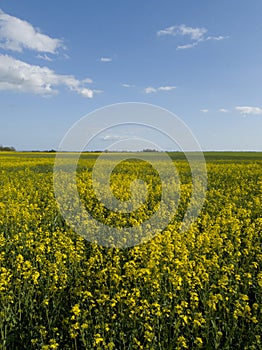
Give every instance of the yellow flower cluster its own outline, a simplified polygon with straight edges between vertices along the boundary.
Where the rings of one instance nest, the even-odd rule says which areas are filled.
[[[208,186],[207,197],[201,214],[187,232],[181,234],[179,226],[189,200],[192,188],[190,170],[186,161],[172,156],[181,176],[181,197],[176,216],[164,230],[147,243],[126,249],[106,248],[87,241],[68,227],[60,213],[54,196],[53,185],[53,173],[54,155],[37,153],[3,153],[0,157],[1,166],[0,219],[0,350],[17,349],[110,350],[139,349],[262,349],[262,253],[261,248],[262,220],[261,216],[262,198],[262,156],[238,158],[231,160],[220,155],[208,158]],[[130,227],[148,219],[155,210],[161,195],[161,184],[157,175],[151,168],[133,160],[128,161],[128,171],[136,170],[136,175],[148,183],[148,198],[142,207],[127,215],[109,211],[95,197],[91,185],[91,171],[96,158],[96,154],[84,154],[79,161],[78,172],[78,186],[81,199],[87,209],[98,221],[118,227]],[[112,175],[112,189],[116,197],[124,201],[130,198],[130,182],[133,178],[121,163]],[[70,153],[66,156],[70,164]]]

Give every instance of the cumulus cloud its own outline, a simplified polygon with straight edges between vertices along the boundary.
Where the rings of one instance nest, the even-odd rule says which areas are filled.
[[[57,74],[52,70],[47,67],[42,67],[35,65],[31,65],[22,61],[6,55],[0,55],[0,90],[6,90],[43,95],[52,95],[58,93],[57,86],[65,86],[70,90],[76,92],[84,97],[91,98],[93,97],[94,91],[86,87],[85,84],[92,81],[89,78],[82,81],[78,80],[72,75],[61,75]]]
[[[62,40],[55,38],[51,38],[50,36],[43,34],[37,29],[35,28],[28,22],[7,14],[0,10],[0,47],[4,49],[14,51],[21,52],[25,49],[35,50],[33,51],[55,54],[59,48],[66,48],[63,44]]]
[[[158,91],[170,91],[176,89],[176,87],[174,86],[161,86],[156,88],[154,87],[149,86],[144,89],[144,92],[148,94],[151,93],[156,93]]]
[[[262,115],[262,108],[258,107],[248,106],[236,106],[235,109],[243,115]]]
[[[177,50],[179,50],[188,49],[196,46],[201,42],[213,40],[214,41],[219,41],[225,39],[229,37],[223,36],[206,36],[206,35],[208,31],[206,28],[195,27],[195,28],[183,24],[181,25],[174,25],[158,31],[157,34],[159,36],[166,36],[183,37],[187,37],[191,42],[177,46]]]
[[[112,58],[110,57],[101,57],[100,60],[102,62],[111,62],[112,60]]]
[[[45,66],[33,65],[17,59],[8,55],[0,54],[0,91],[6,90],[20,92],[36,94],[44,96],[58,94],[58,87],[64,86],[84,97],[88,98],[92,98],[94,94],[102,92],[101,90],[93,90],[85,86],[93,81],[89,78],[82,80],[77,79],[72,75],[65,75],[59,74]],[[53,60],[51,54],[57,54],[59,49],[66,49],[62,40],[51,37],[42,33],[29,22],[7,14],[0,9],[0,48],[7,51],[22,52],[26,49],[31,50],[37,53],[36,57],[49,62]]]

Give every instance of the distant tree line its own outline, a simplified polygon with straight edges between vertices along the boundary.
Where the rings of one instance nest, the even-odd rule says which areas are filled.
[[[0,145],[0,151],[16,151],[16,149],[14,147],[10,146],[4,146]]]
[[[147,148],[145,150],[144,148],[142,152],[159,152],[155,149],[151,149]]]

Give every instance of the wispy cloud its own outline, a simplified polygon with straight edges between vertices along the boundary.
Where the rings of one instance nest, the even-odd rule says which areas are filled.
[[[242,114],[243,115],[262,115],[262,108],[258,107],[248,106],[236,106],[235,109],[236,110]]]
[[[192,48],[198,45],[199,42],[198,41],[190,44],[180,45],[177,46],[177,50],[181,50],[188,49]]]
[[[122,82],[121,86],[127,88],[129,88],[133,86],[131,84],[123,83]]]
[[[50,62],[54,60],[53,59],[47,55],[45,53],[44,55],[38,54],[36,57],[40,59],[45,60]]]
[[[86,87],[85,84],[92,81],[89,78],[81,81],[76,79],[73,75],[61,75],[57,74],[52,70],[47,67],[42,67],[35,65],[31,65],[22,61],[6,55],[0,55],[0,90],[6,90],[18,92],[31,93],[46,96],[58,93],[57,86],[65,86],[70,90],[75,92],[87,98],[92,98],[94,94],[93,90]]]
[[[181,25],[175,25],[158,31],[157,34],[159,36],[167,35],[178,36],[187,36],[192,40],[198,40],[202,39],[207,30],[206,28],[193,28],[183,24]]]
[[[224,113],[228,113],[229,111],[229,110],[224,108],[220,108],[219,111],[219,112]]]
[[[89,84],[93,83],[93,80],[91,78],[86,78],[80,81],[83,83]]]
[[[110,57],[101,57],[100,60],[102,62],[111,62],[112,60],[112,58]]]
[[[102,140],[107,141],[114,141],[123,140],[127,138],[128,137],[126,137],[122,135],[118,135],[114,134],[116,135],[106,135],[101,137]]]
[[[158,91],[171,91],[177,88],[174,86],[164,86],[156,87],[156,88],[151,86],[144,88],[144,92],[148,94],[152,93],[156,93]]]
[[[204,113],[208,113],[210,111],[207,109],[201,109],[200,112]]]
[[[46,34],[42,34],[39,30],[35,28],[28,22],[7,14],[0,9],[0,47],[9,50],[14,51],[21,52],[25,49],[33,50],[39,52],[43,52],[53,54],[57,53],[58,49],[65,48],[62,39],[52,38]]]
[[[100,94],[104,92],[103,90],[99,89],[93,89],[92,92],[93,90],[93,94]]]
[[[161,86],[157,89],[160,91],[170,91],[176,89],[176,87],[174,86]]]
[[[206,35],[208,31],[206,28],[195,27],[195,28],[183,24],[181,25],[174,25],[158,31],[157,34],[159,36],[166,36],[183,37],[187,37],[191,42],[183,44],[177,46],[177,50],[182,50],[191,48],[197,46],[200,42],[209,41],[219,41],[228,38],[228,36],[206,36]]]
[[[204,39],[204,41],[212,40],[216,41],[220,41],[226,39],[230,38],[228,37],[230,36],[223,36],[219,35],[221,36],[210,36]]]

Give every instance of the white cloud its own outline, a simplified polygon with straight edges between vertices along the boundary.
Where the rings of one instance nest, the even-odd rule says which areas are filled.
[[[174,86],[161,86],[156,88],[154,87],[149,86],[144,89],[144,92],[148,94],[151,93],[156,93],[158,91],[170,91],[176,89],[176,87]]]
[[[128,137],[121,136],[123,135],[106,135],[101,138],[101,139],[105,141],[114,141],[123,140],[127,138]]]
[[[203,28],[194,28],[183,25],[182,24],[179,28],[179,30],[181,33],[181,35],[187,35],[193,40],[198,40],[202,38],[207,31],[207,29]]]
[[[182,50],[186,49],[193,48],[193,47],[198,45],[198,42],[195,42],[191,44],[179,45],[177,46],[177,50]]]
[[[112,60],[112,58],[110,57],[101,57],[100,60],[102,62],[111,62]]]
[[[87,84],[93,83],[93,80],[89,78],[86,78],[81,81],[83,83],[89,83]]]
[[[228,37],[230,36],[210,36],[206,38],[205,37],[204,41],[212,40],[216,41],[220,41],[226,39],[230,38]]]
[[[170,26],[172,27],[168,27],[164,29],[158,31],[157,34],[159,36],[170,35],[174,35],[175,30],[176,26]]]
[[[207,29],[203,28],[193,28],[183,24],[181,25],[177,25],[166,28],[157,32],[158,37],[159,36],[168,35],[176,36],[180,35],[183,36],[187,35],[192,40],[198,40],[202,38],[203,36],[207,31]]]
[[[83,88],[77,88],[74,90],[84,97],[89,98],[93,98],[93,96],[94,92],[90,89],[86,88],[81,87]]]
[[[218,110],[220,111],[219,112],[223,113],[227,113],[230,111],[228,109],[222,108]]]
[[[36,57],[40,59],[41,59],[51,62],[52,60],[52,58],[45,54],[44,55],[38,54]]]
[[[243,115],[262,115],[262,108],[249,106],[236,106],[235,109]]]
[[[49,37],[48,35],[42,34],[39,30],[35,28],[29,23],[16,17],[7,14],[0,10],[0,47],[9,50],[14,51],[21,52],[26,49],[34,50],[38,52],[44,52],[48,53],[55,54],[59,48],[65,48],[63,44],[62,40],[54,38]]]
[[[129,88],[133,86],[131,85],[126,83],[122,83],[121,85],[126,88]]]
[[[150,94],[148,93],[153,93],[157,92],[157,89],[153,87],[149,87],[151,86],[147,87],[144,89],[144,90],[145,93]]]
[[[200,112],[204,113],[208,113],[210,111],[207,109],[201,109]]]
[[[157,89],[160,91],[170,91],[176,89],[176,87],[174,86],[161,86]]]
[[[65,86],[70,90],[76,92],[84,97],[91,98],[93,97],[94,91],[84,86],[88,79],[82,81],[78,80],[72,75],[61,75],[57,74],[52,70],[47,67],[41,67],[36,65],[32,65],[16,59],[7,55],[0,55],[0,90],[5,90],[28,93],[43,95],[52,95],[58,93],[57,86]],[[88,80],[89,83],[92,80]]]
[[[167,36],[167,35],[171,36],[188,37],[190,41],[192,42],[176,46],[178,51],[179,50],[188,49],[198,45],[201,42],[213,40],[214,41],[219,41],[225,39],[229,37],[221,36],[209,36],[205,37],[208,31],[206,28],[202,28],[196,27],[195,28],[187,26],[183,24],[181,25],[175,25],[158,31],[157,34],[159,36]]]

